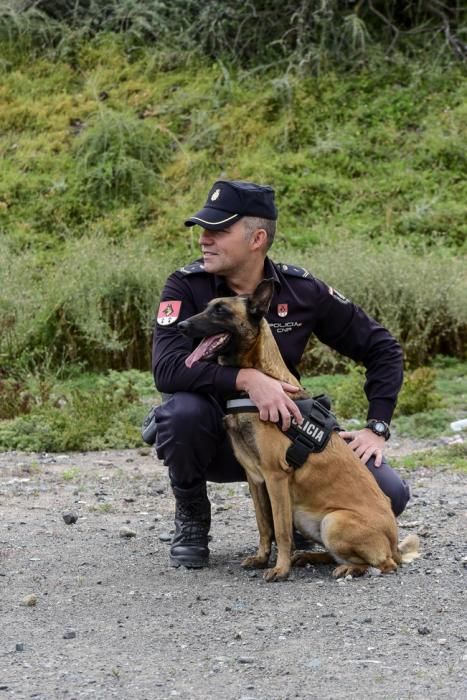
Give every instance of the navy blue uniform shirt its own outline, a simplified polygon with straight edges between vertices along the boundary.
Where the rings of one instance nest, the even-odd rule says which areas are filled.
[[[274,278],[275,290],[266,319],[271,327],[283,358],[291,372],[299,379],[297,367],[312,333],[325,344],[365,366],[366,370],[365,392],[369,402],[368,418],[375,418],[390,422],[402,382],[403,362],[401,347],[389,332],[350,301],[302,268],[275,262],[266,257],[264,278]],[[188,369],[183,362],[199,342],[185,337],[177,329],[177,323],[203,310],[212,298],[235,295],[227,286],[224,278],[205,272],[199,260],[171,274],[163,290],[153,340],[153,369],[156,386],[161,392],[174,393],[179,391],[207,393],[222,397],[233,393],[239,368],[223,367],[212,361],[201,361]]]

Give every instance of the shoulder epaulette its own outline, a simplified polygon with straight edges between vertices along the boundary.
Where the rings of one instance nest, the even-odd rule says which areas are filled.
[[[191,263],[178,269],[178,271],[186,275],[197,273],[205,272],[204,266],[199,260],[195,262]]]
[[[312,279],[311,273],[304,268],[293,265],[290,265],[282,263],[278,263],[278,267],[280,271],[287,275],[303,278],[308,278]]]

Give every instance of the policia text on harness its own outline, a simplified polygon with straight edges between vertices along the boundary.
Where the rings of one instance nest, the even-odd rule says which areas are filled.
[[[321,395],[316,397],[302,400],[297,400],[296,403],[304,417],[301,426],[293,420],[289,429],[283,433],[291,439],[292,443],[286,452],[286,459],[289,465],[296,469],[302,466],[310,453],[321,452],[326,446],[334,429],[339,431],[339,426],[336,418],[330,411],[328,407],[330,402],[327,396]],[[254,412],[258,411],[255,405],[248,398],[240,398],[227,401],[227,413]]]

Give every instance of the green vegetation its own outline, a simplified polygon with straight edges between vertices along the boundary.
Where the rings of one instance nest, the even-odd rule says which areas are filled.
[[[438,357],[431,368],[423,367],[406,373],[392,425],[398,435],[422,438],[433,438],[451,434],[450,423],[466,416],[467,398],[467,363],[453,361],[452,358]],[[366,419],[367,403],[363,389],[365,378],[363,368],[353,366],[347,374],[326,375],[304,379],[303,384],[312,394],[327,393],[333,398],[333,408],[344,425],[349,418],[357,421],[359,426],[363,425]]]
[[[391,460],[392,465],[400,468],[411,469],[422,467],[441,469],[453,469],[467,473],[467,444],[465,443],[457,443],[443,447],[417,452],[413,454]]]
[[[85,375],[61,381],[47,379],[49,391],[46,397],[33,393],[38,381],[33,376],[22,380],[23,393],[32,398],[24,411],[23,404],[18,403],[16,417],[0,421],[0,449],[19,449],[27,451],[59,451],[133,447],[141,445],[140,426],[151,402],[155,402],[157,395],[154,389],[151,375],[133,370],[125,373],[110,372],[106,375]]]
[[[303,3],[255,0],[247,3],[182,0],[155,3],[144,0],[42,0],[20,3],[10,0],[0,7],[0,291],[0,449],[60,450],[139,445],[139,424],[151,394],[150,347],[156,302],[169,271],[197,257],[197,231],[184,229],[183,218],[200,206],[213,179],[224,177],[269,182],[276,190],[281,219],[272,257],[301,264],[361,305],[401,340],[410,372],[399,405],[398,430],[419,434],[445,430],[452,413],[440,397],[466,395],[456,374],[465,354],[467,334],[466,221],[467,109],[465,72],[467,13],[461,1],[371,3],[322,0]],[[303,361],[303,372],[331,390],[342,417],[362,416],[361,371],[355,367],[347,376],[321,373],[350,371],[340,357],[312,341]],[[425,369],[440,354],[452,357],[440,367]]]
[[[121,372],[111,371],[106,374],[78,374],[58,381],[51,375],[40,381],[34,376],[15,380],[22,394],[31,397],[27,405],[18,400],[15,417],[0,421],[0,450],[15,449],[30,451],[57,451],[136,447],[143,445],[140,435],[140,426],[151,405],[159,401],[150,373],[132,370]],[[423,368],[407,374],[393,424],[396,435],[428,438],[451,434],[449,423],[464,416],[467,403],[467,363],[453,362],[451,358],[437,358],[434,368]],[[363,425],[366,418],[367,403],[363,391],[364,375],[360,368],[354,368],[349,373],[308,377],[303,380],[304,385],[312,394],[327,393],[332,399],[333,407],[342,425]],[[65,478],[73,479],[76,475],[73,469]],[[3,397],[0,392],[0,404]]]

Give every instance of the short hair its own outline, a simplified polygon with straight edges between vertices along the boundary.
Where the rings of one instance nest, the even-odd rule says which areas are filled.
[[[250,216],[244,216],[242,219],[244,223],[245,231],[245,235],[249,237],[258,229],[264,229],[267,234],[267,244],[266,251],[272,246],[274,240],[276,229],[276,220]]]

